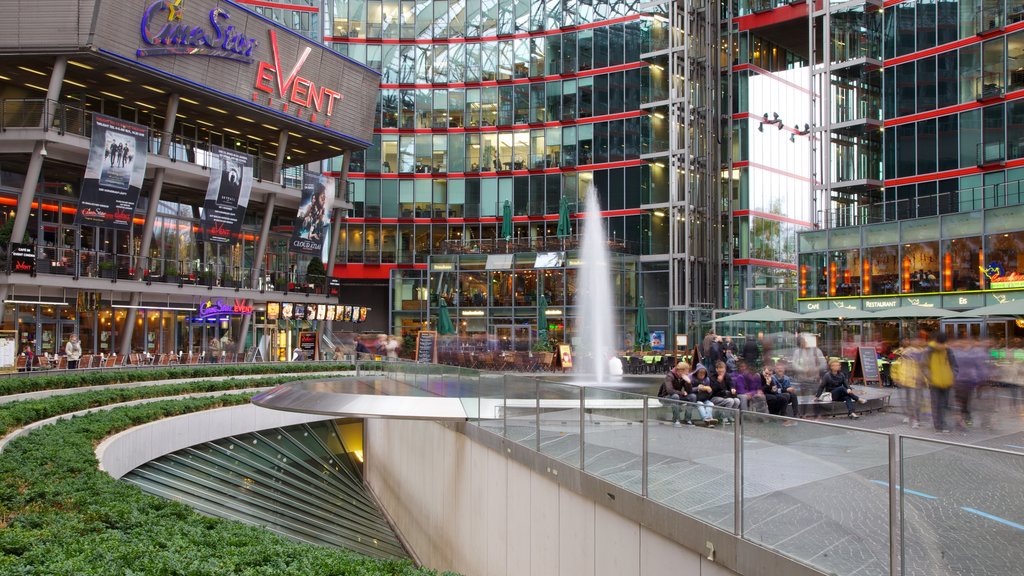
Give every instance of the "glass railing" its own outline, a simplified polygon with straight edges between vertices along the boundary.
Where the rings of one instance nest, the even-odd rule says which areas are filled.
[[[21,128],[42,128],[60,133],[91,137],[93,112],[64,103],[37,99],[17,99],[9,98],[0,100],[0,131]],[[174,134],[169,134],[153,129],[147,129],[148,151],[154,155],[164,152],[169,159],[207,168],[211,168],[218,159],[212,154],[211,142],[187,138]],[[269,181],[294,189],[301,189],[303,177],[303,166],[288,167],[277,174],[274,169],[274,160],[264,157],[258,153],[253,155],[254,163],[254,177],[258,182]]]
[[[278,268],[268,269],[260,267],[254,277],[252,268],[228,264],[216,261],[192,260],[181,260],[155,257],[145,258],[123,254],[114,254],[98,251],[47,246],[37,246],[35,273],[68,276],[75,279],[88,278],[129,281],[137,280],[148,283],[176,284],[180,287],[187,285],[258,290],[262,292],[293,292],[313,294],[326,294],[325,277],[312,277],[297,271],[291,272]],[[0,247],[0,272],[7,272],[13,269],[10,252]]]
[[[445,396],[461,398],[472,424],[626,490],[829,574],[886,575],[962,574],[958,567],[971,566],[971,574],[998,575],[1014,573],[1024,560],[1024,550],[1019,545],[1024,520],[1024,454],[880,432],[821,421],[798,420],[761,413],[707,407],[717,426],[679,426],[672,419],[703,421],[697,405],[638,394],[523,375],[448,368],[400,361],[384,364],[387,376]],[[449,382],[441,387],[436,378]]]

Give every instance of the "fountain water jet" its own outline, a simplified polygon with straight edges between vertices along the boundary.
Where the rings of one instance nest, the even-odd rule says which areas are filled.
[[[586,193],[586,210],[582,235],[581,260],[576,296],[578,325],[581,347],[590,359],[590,365],[581,366],[584,372],[595,375],[598,385],[606,380],[609,358],[616,350],[614,334],[615,318],[615,309],[612,304],[612,292],[608,245],[596,189],[591,183]]]

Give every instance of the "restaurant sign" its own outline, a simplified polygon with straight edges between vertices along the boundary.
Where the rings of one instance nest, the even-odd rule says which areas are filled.
[[[203,317],[229,315],[248,315],[253,313],[253,306],[246,304],[244,299],[235,299],[231,304],[222,299],[207,299],[200,304],[199,311],[199,315]]]
[[[863,306],[864,310],[869,311],[886,310],[900,307],[900,300],[897,296],[893,298],[877,299],[865,299],[863,302]]]

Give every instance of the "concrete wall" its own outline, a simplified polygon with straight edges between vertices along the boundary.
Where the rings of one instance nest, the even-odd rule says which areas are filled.
[[[626,576],[725,576],[731,571],[579,493],[577,489],[559,481],[553,470],[542,472],[533,469],[460,433],[455,426],[423,421],[372,419],[366,421],[366,479],[403,537],[424,565],[439,570],[451,570],[470,576],[545,576],[549,575]]]
[[[104,440],[95,450],[101,468],[115,478],[119,478],[145,463],[172,452],[220,438],[262,430],[330,419],[330,416],[294,413],[265,409],[249,404],[199,412],[159,420],[126,430]]]

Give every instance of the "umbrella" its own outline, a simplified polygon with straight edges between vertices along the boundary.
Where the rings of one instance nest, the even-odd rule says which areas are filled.
[[[638,349],[646,349],[650,344],[650,340],[647,320],[646,315],[646,308],[644,299],[641,295],[636,316],[635,329],[635,344]]]
[[[797,313],[784,310],[776,309],[766,306],[765,308],[748,311],[724,317],[720,317],[712,320],[713,323],[724,322],[779,322],[786,321],[801,320],[805,318],[803,315]]]
[[[934,318],[944,318],[958,316],[959,314],[939,307],[931,306],[909,305],[901,307],[883,310],[873,314],[874,317],[880,319],[911,319]]]
[[[547,308],[548,304],[545,296],[541,295],[538,300],[537,331],[537,337],[538,341],[543,341],[547,339]]]
[[[571,230],[569,215],[569,203],[566,195],[561,197],[556,235],[561,238],[570,236]]]
[[[966,318],[1001,315],[1002,316],[1024,316],[1024,300],[1012,300],[960,313],[959,316]]]
[[[500,237],[505,238],[507,240],[511,239],[513,233],[512,224],[512,208],[510,203],[507,199],[504,203],[502,211],[502,222],[500,234]]]
[[[438,311],[437,330],[440,335],[447,335],[454,334],[456,331],[451,319],[445,299],[443,297],[439,299]]]
[[[803,314],[803,319],[816,321],[847,320],[878,319],[878,315],[858,309],[846,308],[831,308],[827,309]]]

